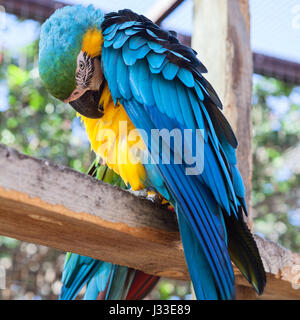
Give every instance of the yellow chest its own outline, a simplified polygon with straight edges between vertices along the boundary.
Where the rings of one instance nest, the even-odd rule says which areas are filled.
[[[144,184],[146,177],[146,170],[141,162],[141,158],[146,149],[142,139],[137,130],[129,118],[124,108],[121,104],[115,105],[112,99],[108,86],[106,84],[99,102],[103,107],[104,111],[103,117],[99,119],[91,119],[81,116],[83,122],[85,126],[92,148],[97,155],[101,157],[108,167],[112,169],[121,176],[125,183],[130,185],[133,190],[138,190],[144,188]]]

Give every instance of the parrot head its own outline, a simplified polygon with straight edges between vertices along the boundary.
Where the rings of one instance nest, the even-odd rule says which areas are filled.
[[[104,79],[101,70],[101,51],[103,40],[101,29],[101,25],[104,19],[104,16],[100,9],[96,10],[92,5],[85,7],[80,5],[76,6],[67,6],[57,10],[43,25],[41,29],[39,48],[39,62],[38,64],[40,76],[47,89],[52,95],[60,100],[70,104],[80,114],[89,118],[100,118],[103,114],[99,104],[101,89],[104,83]]]

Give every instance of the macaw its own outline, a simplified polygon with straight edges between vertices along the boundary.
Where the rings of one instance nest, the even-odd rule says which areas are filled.
[[[133,190],[147,189],[156,192],[173,206],[177,218],[186,261],[197,299],[235,299],[234,275],[231,259],[259,295],[263,291],[266,281],[265,271],[254,239],[244,220],[247,213],[244,185],[238,169],[236,156],[237,140],[228,122],[221,111],[222,104],[215,91],[202,74],[208,71],[197,58],[194,50],[180,43],[174,31],[165,31],[144,16],[126,9],[106,14],[92,6],[68,6],[56,11],[42,26],[39,47],[39,68],[40,76],[49,92],[55,97],[71,105],[78,113],[85,127],[93,150],[109,168],[121,177],[125,184]]]

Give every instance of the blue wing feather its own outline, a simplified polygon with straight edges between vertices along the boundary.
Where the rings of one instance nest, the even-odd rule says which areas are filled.
[[[137,60],[144,58],[150,51],[150,49],[147,45],[146,43],[145,45],[144,45],[141,47],[135,50],[135,53]]]
[[[108,283],[111,276],[112,268],[113,268],[113,264],[104,262],[102,268],[98,268],[97,272],[95,274],[90,280],[87,284],[86,292],[84,298],[86,300],[96,300],[100,292],[104,292],[107,288]]]
[[[114,24],[112,25],[107,28],[102,32],[105,37],[105,39],[110,40],[114,37],[116,33],[121,26],[122,25],[116,24]]]
[[[160,68],[162,65],[165,59],[165,55],[161,54],[158,54],[154,52],[150,52],[147,56],[147,59],[149,63],[149,67],[150,66],[154,69]]]
[[[138,102],[143,103],[143,99],[141,95],[140,94],[139,77],[141,72],[142,72],[141,68],[142,69],[141,63],[137,62],[132,66],[129,67],[129,81],[131,90],[133,95]]]
[[[147,41],[143,38],[140,36],[133,36],[135,37],[131,37],[129,41],[129,48],[135,50],[133,49],[137,49],[147,43]]]
[[[86,285],[86,291],[84,297],[85,300],[95,300],[99,298],[99,294],[102,295],[101,300],[116,300],[125,299],[130,288],[135,274],[135,270],[124,266],[120,266],[72,253],[67,254],[62,278],[63,286],[59,298],[61,300],[71,300],[75,299],[81,289]]]
[[[185,125],[186,123],[187,128],[197,128],[195,118],[193,112],[191,108],[189,99],[188,99],[185,87],[181,85],[178,81],[175,82],[176,86],[177,95],[178,99],[180,108],[183,110],[182,113],[184,120]]]
[[[129,75],[126,64],[124,63],[123,59],[118,59],[117,64],[117,71],[118,69],[117,78],[118,88],[120,92],[121,95],[126,99],[130,99],[132,96],[130,88],[129,79]]]
[[[102,261],[98,261],[88,257],[77,255],[78,254],[69,253],[66,257],[62,278],[63,286],[59,298],[61,300],[69,300],[74,299],[83,286],[93,277],[98,268],[101,268]]]
[[[148,29],[146,29],[146,32],[152,37],[156,39],[159,37],[155,34],[155,33]]]
[[[194,87],[195,82],[194,79],[194,78],[191,72],[183,68],[181,68],[177,74],[178,78],[182,81],[185,86],[190,87]]]
[[[114,49],[118,49],[122,47],[127,40],[129,39],[130,35],[127,35],[123,32],[118,32],[116,36],[114,37],[113,46]]]
[[[124,61],[125,64],[129,66],[129,65],[133,65],[137,60],[138,58],[134,50],[131,50],[129,47],[128,42],[127,42],[123,45],[122,50],[122,54]],[[104,43],[105,45],[105,42]]]
[[[119,50],[111,49],[113,48],[108,48],[107,50],[103,50],[102,57],[102,68],[104,71],[104,75],[108,82],[109,87],[113,98],[115,103],[116,103],[116,99],[121,95],[118,88],[116,67],[120,54]],[[105,68],[103,67],[105,64]]]
[[[128,35],[134,35],[138,33],[140,31],[138,29],[136,30],[129,28],[127,29],[125,29],[125,34]]]
[[[162,46],[162,45],[152,41],[148,41],[147,44],[151,50],[152,49],[154,52],[159,53],[163,53],[167,51],[167,49]]]
[[[135,25],[140,25],[140,23],[135,21],[127,21],[129,22],[125,22],[121,25],[120,26],[119,30],[121,30],[131,27]]]
[[[204,100],[204,95],[200,86],[198,82],[196,80],[195,85],[195,89],[199,99],[202,101]]]
[[[164,67],[162,71],[164,78],[168,80],[173,80],[175,77],[179,69],[179,67],[173,63],[169,62],[164,66]]]

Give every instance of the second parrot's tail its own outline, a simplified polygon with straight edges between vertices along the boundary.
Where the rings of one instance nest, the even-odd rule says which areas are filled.
[[[107,287],[105,291],[99,292],[98,290],[97,300],[141,300],[151,291],[158,281],[159,277],[154,276],[146,274],[140,271],[126,267],[115,265],[113,265],[109,281]],[[90,287],[87,288],[86,298],[88,298]]]
[[[148,275],[142,272],[123,266],[116,265],[98,260],[88,257],[82,256],[72,253],[68,253],[67,255],[62,279],[63,285],[59,299],[62,300],[74,300],[84,285],[87,285],[84,298],[87,300],[136,300],[143,299],[153,288],[159,279],[159,277]]]
[[[158,281],[159,277],[146,274],[140,271],[123,266],[121,266],[72,253],[67,253],[62,278],[63,286],[60,294],[59,299],[64,300],[68,300],[75,299],[82,287],[87,284],[85,299],[90,300],[117,300],[121,299],[132,300],[137,300],[142,299],[151,291]],[[127,189],[127,187],[119,175],[114,172],[105,165],[101,164],[96,159],[88,171],[88,174],[106,183]]]
[[[135,275],[130,288],[127,295],[126,300],[140,300],[144,298],[147,294],[151,292],[151,291],[157,283],[160,278],[155,276],[149,275],[137,270],[135,270]]]

